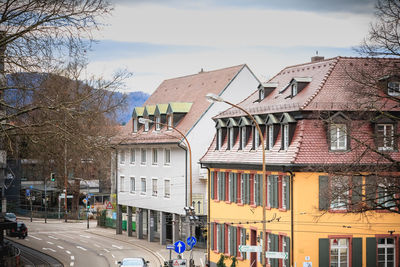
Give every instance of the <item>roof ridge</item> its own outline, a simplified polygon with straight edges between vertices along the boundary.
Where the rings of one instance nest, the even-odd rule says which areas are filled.
[[[310,103],[318,94],[321,90],[325,84],[327,80],[331,74],[333,70],[334,69],[341,58],[342,57],[336,57],[334,61],[334,64],[330,67],[326,73],[324,78],[322,79],[321,83],[318,87],[316,91],[308,98],[300,108],[300,110],[302,110],[306,108]]]
[[[246,65],[245,63],[237,65],[228,67],[217,69],[209,71],[205,71],[197,73],[185,75],[183,76],[176,77],[163,80],[162,84],[164,81],[168,81],[177,79],[186,78],[192,76],[198,75],[204,73],[211,73],[215,72],[222,71],[235,68],[242,67]]]
[[[286,70],[287,69],[297,67],[304,66],[308,65],[317,64],[328,61],[336,60],[340,58],[341,58],[341,56],[338,56],[334,57],[318,61],[313,62],[309,62],[287,66],[283,69],[277,74],[275,76],[279,75],[280,74]]]

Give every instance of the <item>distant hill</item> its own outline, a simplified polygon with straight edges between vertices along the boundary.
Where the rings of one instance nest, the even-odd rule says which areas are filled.
[[[134,92],[126,93],[127,97],[127,108],[117,116],[117,121],[122,124],[126,124],[130,119],[132,115],[133,109],[134,107],[141,106],[143,105],[150,95],[144,92],[140,91],[138,91]]]

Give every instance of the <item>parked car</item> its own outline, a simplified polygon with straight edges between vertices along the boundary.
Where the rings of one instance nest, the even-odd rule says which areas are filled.
[[[121,261],[118,262],[119,265],[125,267],[147,267],[149,262],[150,261],[145,261],[144,258],[139,257],[137,258],[125,258]]]
[[[15,214],[13,213],[5,213],[5,219],[11,222],[16,222],[17,220],[17,218]]]
[[[21,238],[24,239],[28,234],[28,229],[26,225],[21,221],[17,221],[17,229],[15,230],[16,229],[7,230],[7,235],[10,236],[15,236],[21,239]]]

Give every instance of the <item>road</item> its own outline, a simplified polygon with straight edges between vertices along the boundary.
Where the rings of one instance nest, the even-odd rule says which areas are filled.
[[[73,266],[84,267],[93,266],[97,267],[108,266],[118,266],[117,262],[126,257],[142,257],[151,262],[148,266],[155,267],[159,267],[161,262],[158,256],[154,253],[145,248],[134,244],[134,241],[126,242],[98,235],[86,231],[86,223],[66,223],[59,221],[49,221],[45,225],[44,221],[35,221],[31,222],[27,219],[25,222],[29,230],[28,237],[24,239],[10,238],[10,239],[19,243],[43,252],[59,260],[66,266]],[[92,221],[90,227],[96,227],[96,222]]]

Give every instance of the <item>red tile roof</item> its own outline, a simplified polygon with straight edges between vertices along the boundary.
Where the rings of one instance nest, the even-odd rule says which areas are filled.
[[[159,104],[165,104],[171,102],[189,102],[193,104],[190,110],[178,124],[176,128],[185,134],[191,129],[211,104],[206,100],[205,95],[208,93],[220,94],[246,65],[242,64],[237,66],[211,71],[205,71],[195,74],[182,77],[165,80],[160,85],[144,104],[143,106]],[[132,120],[130,120],[118,136],[112,141],[115,143],[162,143],[177,142],[181,139],[179,134],[174,131],[165,131],[164,129],[160,132],[155,132],[153,127],[147,132],[143,132],[143,129],[139,130],[138,133],[132,133]]]

